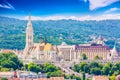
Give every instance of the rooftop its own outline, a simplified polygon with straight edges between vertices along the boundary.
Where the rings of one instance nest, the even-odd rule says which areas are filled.
[[[109,80],[108,76],[93,76],[92,80]]]

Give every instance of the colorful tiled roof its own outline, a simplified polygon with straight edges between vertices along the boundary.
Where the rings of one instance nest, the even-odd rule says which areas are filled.
[[[7,80],[64,80],[64,77],[53,77],[49,78],[41,78],[37,79],[29,78],[16,78],[12,79],[10,78]]]
[[[1,52],[4,53],[13,53],[13,50],[7,49],[1,49]]]
[[[108,46],[75,46],[75,49],[84,49],[82,48],[87,49],[98,49],[103,48],[109,50],[110,50]]]
[[[108,80],[110,79],[106,76],[93,76],[92,80]]]
[[[9,75],[7,76],[12,75],[15,73],[13,72],[0,72],[0,75]]]

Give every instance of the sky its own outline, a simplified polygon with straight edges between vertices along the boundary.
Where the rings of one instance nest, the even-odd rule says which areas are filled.
[[[52,20],[67,19],[84,20],[95,20],[112,19],[120,19],[120,0],[0,0],[0,16],[12,17],[14,18],[23,19],[27,19],[29,13],[31,15],[33,20]]]

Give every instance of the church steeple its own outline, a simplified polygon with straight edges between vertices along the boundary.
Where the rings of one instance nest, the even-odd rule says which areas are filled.
[[[42,37],[40,37],[40,44],[42,44]]]
[[[29,13],[29,21],[31,21],[31,17]]]
[[[111,52],[112,56],[118,56],[118,53],[116,47],[116,41],[114,45],[114,46]]]
[[[44,42],[46,46],[47,43],[47,39],[45,35]]]
[[[27,51],[28,53],[28,51],[32,46],[33,48],[33,29],[31,20],[31,16],[29,14],[28,19],[28,21],[26,31],[26,42],[25,51]]]
[[[115,43],[113,49],[115,52],[117,51],[116,46],[116,41]]]
[[[32,27],[31,17],[29,13],[28,20],[27,27]]]

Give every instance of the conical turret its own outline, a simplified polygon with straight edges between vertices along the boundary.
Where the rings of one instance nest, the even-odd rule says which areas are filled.
[[[118,53],[116,47],[116,41],[115,44],[112,50],[111,51],[111,56],[118,56]]]
[[[45,35],[44,42],[46,46],[47,43],[47,39]]]
[[[40,37],[40,44],[42,44],[42,37]]]

